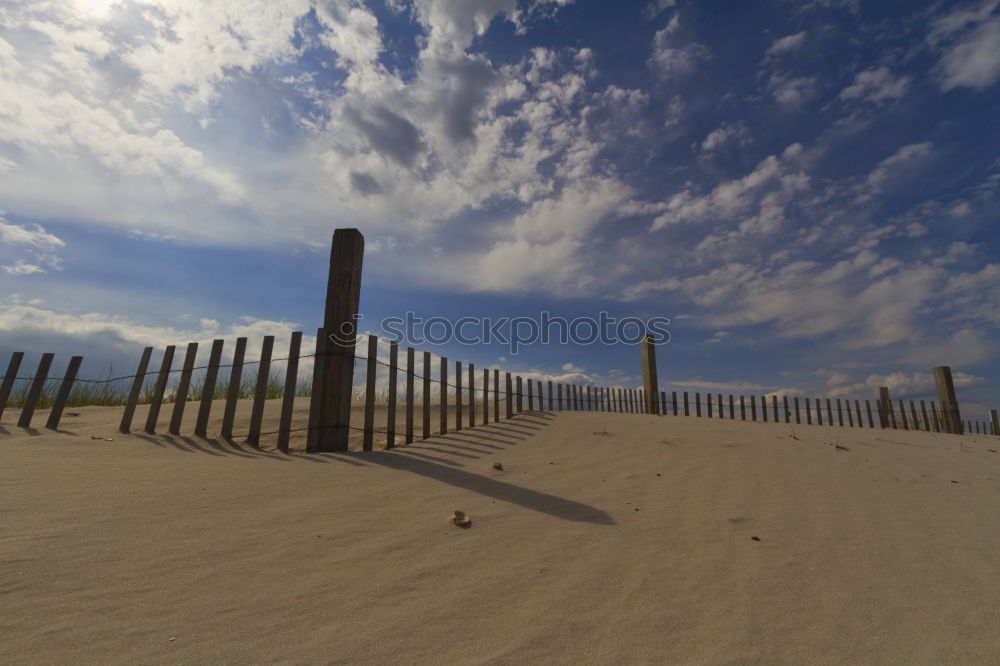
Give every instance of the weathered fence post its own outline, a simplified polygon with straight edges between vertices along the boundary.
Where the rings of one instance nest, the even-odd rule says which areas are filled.
[[[6,373],[0,386],[0,417],[2,417],[6,404],[16,379],[17,372],[24,356],[24,352],[13,352]]]
[[[431,424],[431,353],[424,351],[423,356],[422,402],[422,439],[428,439],[430,436]]]
[[[751,395],[750,399],[751,409],[751,421],[757,421],[756,399],[756,395]]]
[[[238,337],[236,343],[228,383],[227,397],[221,430],[221,437],[227,441],[232,439],[235,414],[239,398],[242,379],[242,372],[247,341],[247,337]],[[322,329],[318,329],[315,362],[317,366],[323,362],[323,348],[322,344],[324,338]],[[316,424],[312,420],[314,416],[318,416],[318,409],[310,409],[310,429],[307,434],[310,442],[317,432],[315,429]],[[314,379],[312,389],[312,400],[316,400],[318,396],[317,385],[317,378],[314,370]]]
[[[690,416],[689,401],[689,394],[686,390],[684,393],[683,391],[684,413],[685,416]]]
[[[405,424],[405,444],[413,443],[414,439],[414,420],[415,386],[415,348],[407,346],[407,371],[405,383],[406,399]]]
[[[470,399],[469,400],[469,412],[468,427],[475,427],[476,415],[475,376],[475,365],[469,362],[468,371],[468,387]],[[529,381],[529,397],[530,395],[530,383]]]
[[[72,356],[55,399],[47,421],[46,428],[50,429],[57,430],[62,413],[70,394],[71,389],[83,359],[81,356]]]
[[[167,382],[171,371],[172,361],[175,350],[175,346],[171,345],[166,347],[157,379],[147,415],[145,430],[148,434],[155,434],[155,429]]]
[[[913,429],[919,430],[921,429],[917,415],[915,404],[913,400],[910,400],[910,409],[912,420],[913,425]]]
[[[920,405],[921,413],[923,424],[923,429],[928,432],[931,431],[931,426],[929,421],[925,401],[920,399]]]
[[[324,329],[321,327],[317,329],[309,406],[306,450],[308,454],[317,452],[319,434],[320,400],[320,386],[324,372],[323,365],[326,359],[329,342]],[[228,441],[232,436],[232,428],[238,394],[238,387],[234,390],[234,376],[238,385],[241,379],[242,365],[246,342],[246,338],[238,338],[235,355],[229,382],[226,412],[223,423],[222,434]]]
[[[439,402],[440,424],[440,434],[445,435],[448,431],[448,412],[449,408],[448,403],[448,358],[442,356],[439,360]]]
[[[507,419],[511,419],[513,415],[512,394],[512,380],[510,372],[505,372],[505,379],[506,405],[505,414]]]
[[[793,402],[794,403],[795,421],[796,424],[801,424],[800,410],[799,399],[798,397],[794,397]]]
[[[874,423],[872,411],[870,401],[866,398],[866,404],[867,418],[870,428],[874,429]]]
[[[456,379],[456,426],[455,428],[456,432],[461,431],[463,420],[463,382],[462,363],[457,361],[455,365]]]
[[[499,422],[500,418],[500,391],[499,370],[494,368],[493,374],[494,396],[494,423]]]
[[[652,335],[646,333],[642,338],[640,344],[642,359],[643,385],[644,386],[646,402],[646,412],[652,414],[660,414],[657,404],[656,399],[659,393],[656,361],[655,352],[655,346]]]
[[[317,406],[319,410],[317,421],[316,452],[348,451],[356,335],[356,322],[359,308],[364,244],[364,238],[357,229],[338,229],[333,233],[324,317],[324,334],[328,339],[328,353],[322,366],[323,373],[319,382]]]
[[[818,397],[815,400],[815,404],[817,415],[817,425],[823,425],[821,401]]]
[[[204,438],[207,432],[207,425],[210,414],[223,347],[225,340],[218,339],[213,341],[209,362],[203,386],[202,396],[196,421],[195,434]],[[298,333],[300,341],[302,333]],[[297,350],[294,356],[298,356]]]
[[[517,375],[516,380],[516,409],[517,413],[521,413],[523,410],[523,401],[522,392],[523,394],[522,377]],[[575,395],[575,389],[574,391],[574,397]]]
[[[826,402],[828,421],[828,426],[834,426],[833,420],[833,416],[831,399],[827,398]]]
[[[386,448],[391,450],[395,445],[396,422],[397,410],[397,395],[398,387],[397,383],[398,361],[398,341],[390,341],[390,356],[389,365],[387,405]]]
[[[949,366],[938,366],[933,369],[936,386],[944,424],[944,431],[956,434],[962,434],[962,425],[959,407],[954,388],[951,370]]]
[[[701,402],[701,396],[700,392],[695,392],[695,412],[697,417],[702,417]]]
[[[740,398],[740,408],[741,420],[746,420],[746,411],[745,398],[741,393]]]
[[[364,416],[364,425],[362,445],[362,451],[373,451],[374,435],[375,391],[378,338],[373,335],[368,335],[365,393]]]
[[[1000,435],[1000,420],[998,420],[998,410],[994,409],[989,409],[989,419],[991,426],[993,435]]]
[[[41,395],[54,357],[54,353],[43,353],[37,370],[25,400],[18,422],[18,427],[25,428],[29,428],[38,401]]]
[[[131,387],[119,429],[120,433],[129,434],[135,409],[140,396],[146,373],[153,349],[152,347],[145,347],[141,356],[138,368]],[[4,396],[0,395],[0,414],[2,414]]]
[[[262,344],[261,356],[258,365],[255,392],[251,410],[251,419],[248,434],[245,443],[258,448],[260,436],[270,370],[270,363],[273,350],[274,336],[264,336]]]
[[[549,411],[554,411],[553,400],[553,383],[551,380],[547,380],[547,395],[548,399]]]
[[[180,378],[175,396],[175,400],[168,432],[172,434],[179,435],[184,412],[193,369],[196,358],[198,346],[198,342],[193,342],[188,344]]]
[[[534,401],[533,380],[529,379],[527,381],[527,407],[529,412],[534,410]]]
[[[903,430],[910,430],[909,426],[904,403],[902,399],[898,399],[899,406],[901,419],[900,420]]]
[[[489,423],[489,370],[484,368],[483,373],[483,423],[484,425]]]
[[[557,409],[561,411],[564,409],[563,404],[563,384],[559,383],[557,386]]]
[[[812,419],[811,402],[809,398],[805,398],[804,400],[806,415],[806,425],[812,425]]]

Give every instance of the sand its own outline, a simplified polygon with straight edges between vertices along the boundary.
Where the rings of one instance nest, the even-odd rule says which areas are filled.
[[[0,434],[0,658],[3,664],[481,664],[841,664],[1000,664],[1000,452],[1000,438],[810,426],[746,423],[680,417],[584,413],[533,414],[388,451],[285,455],[209,440],[117,434],[120,408],[78,408],[63,420],[64,433],[18,430],[7,413]],[[465,530],[448,522],[455,509],[470,513],[473,523]],[[277,406],[269,409],[265,431],[276,427]]]

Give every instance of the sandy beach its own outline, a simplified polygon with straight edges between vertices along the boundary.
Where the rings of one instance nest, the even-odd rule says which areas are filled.
[[[1000,580],[995,553],[1000,552],[1000,456],[997,438],[720,421],[680,417],[589,413],[532,414],[387,451],[286,455],[203,439],[117,434],[118,408],[73,409],[61,433],[17,429],[8,414],[0,434],[0,573],[3,601],[0,660],[7,664],[392,663],[673,663],[678,664],[997,663],[1000,658]],[[465,530],[449,522],[454,510],[468,511],[473,523]]]

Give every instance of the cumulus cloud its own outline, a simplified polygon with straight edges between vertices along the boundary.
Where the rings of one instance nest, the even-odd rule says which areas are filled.
[[[740,145],[744,145],[750,141],[750,131],[748,125],[743,121],[737,121],[732,123],[725,123],[708,134],[701,145],[702,150],[706,152],[710,152],[715,150],[724,144],[733,141]]]
[[[795,51],[799,49],[805,41],[806,35],[806,30],[801,32],[783,37],[775,40],[766,52],[766,56],[775,56]]]
[[[681,76],[692,72],[700,62],[710,57],[711,53],[705,45],[692,41],[684,42],[680,35],[680,14],[675,14],[668,24],[663,28],[655,33],[649,63],[664,79]]]
[[[59,269],[62,263],[56,251],[65,246],[63,241],[37,224],[27,226],[14,224],[6,220],[2,211],[0,211],[0,261],[13,261],[13,263],[1,263],[0,268],[9,275],[29,275],[35,273],[44,273],[48,269]],[[18,255],[29,254],[28,258]]]

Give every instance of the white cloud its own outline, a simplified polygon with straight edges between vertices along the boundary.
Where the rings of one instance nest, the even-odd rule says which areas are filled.
[[[23,226],[9,223],[0,210],[0,261],[14,260],[13,264],[6,263],[0,264],[0,269],[11,275],[29,275],[35,273],[44,273],[48,269],[60,269],[61,261],[57,254],[57,250],[65,246],[64,242],[53,234],[49,233],[40,225]],[[26,251],[31,255],[29,261],[17,255]]]
[[[900,99],[905,93],[911,80],[907,75],[897,78],[893,77],[888,68],[883,66],[878,68],[858,73],[855,78],[853,84],[843,89],[837,97],[842,100],[858,100],[867,101],[879,105]]]
[[[675,14],[668,25],[655,33],[652,46],[652,53],[649,63],[664,79],[681,76],[689,73],[694,70],[699,62],[709,58],[711,54],[708,48],[702,44],[695,42],[682,43],[678,35],[680,23],[679,14]]]
[[[773,43],[766,51],[766,55],[771,56],[775,56],[786,53],[792,52],[799,49],[804,42],[806,37],[806,30],[801,32],[777,39]]]
[[[768,79],[768,89],[778,103],[790,110],[796,110],[800,108],[815,95],[816,77],[807,76],[799,77],[793,77],[783,73],[775,73]]]
[[[942,90],[947,91],[957,87],[968,87],[976,89],[984,89],[994,84],[1000,77],[1000,16],[992,15],[1000,3],[996,0],[984,0],[974,5],[963,5],[932,22],[928,35],[928,42],[943,50],[942,55],[936,69],[937,80]]]
[[[737,121],[733,123],[724,123],[707,135],[701,145],[702,150],[706,152],[711,152],[730,141],[735,141],[742,146],[749,142],[750,138],[750,131],[748,125],[743,121]]]

